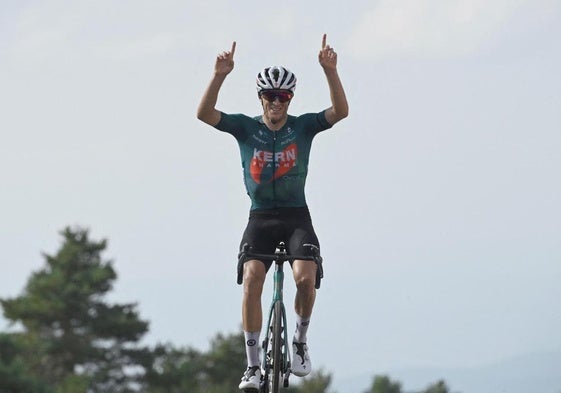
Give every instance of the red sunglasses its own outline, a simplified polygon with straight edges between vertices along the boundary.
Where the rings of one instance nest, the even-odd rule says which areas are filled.
[[[264,97],[267,101],[272,102],[277,98],[279,99],[279,102],[284,103],[290,101],[293,97],[294,94],[292,92],[285,90],[264,90],[260,92],[260,97]]]

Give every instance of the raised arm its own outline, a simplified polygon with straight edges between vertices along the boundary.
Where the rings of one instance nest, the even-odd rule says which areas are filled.
[[[348,116],[348,105],[345,93],[337,71],[337,54],[327,43],[327,35],[324,33],[322,40],[322,46],[318,56],[319,62],[323,68],[326,76],[329,87],[332,106],[326,110],[325,115],[328,122],[332,125]]]
[[[234,68],[234,56],[236,45],[235,40],[232,44],[231,50],[223,52],[217,56],[213,76],[202,98],[197,111],[197,118],[202,121],[212,126],[218,124],[221,118],[221,113],[215,108],[217,101],[219,91],[226,77]]]

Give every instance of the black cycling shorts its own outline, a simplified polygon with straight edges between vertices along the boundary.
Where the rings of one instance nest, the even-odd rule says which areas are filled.
[[[274,254],[276,246],[281,242],[285,242],[286,250],[289,255],[310,256],[311,261],[313,258],[312,248],[304,246],[304,244],[312,244],[319,250],[319,241],[315,233],[309,211],[307,207],[300,207],[296,208],[282,208],[271,210],[255,210],[250,212],[249,220],[241,241],[240,248],[245,244],[248,244],[251,252],[258,254]],[[263,262],[268,270],[272,264],[272,260],[264,260]],[[247,257],[246,261],[253,258]]]

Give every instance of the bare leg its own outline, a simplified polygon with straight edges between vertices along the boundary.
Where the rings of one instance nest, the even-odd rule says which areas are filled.
[[[262,325],[262,317],[261,296],[266,275],[265,265],[261,262],[256,260],[249,260],[244,265],[244,288],[242,304],[242,322],[244,331],[249,332],[260,332]]]
[[[251,391],[259,389],[260,371],[260,353],[259,338],[262,321],[261,296],[266,273],[265,265],[259,261],[255,260],[245,262],[243,275],[244,287],[242,305],[242,319],[245,341],[245,347],[248,367],[244,374],[240,383],[239,388],[244,391],[251,390]]]
[[[311,316],[316,296],[315,283],[317,266],[314,261],[304,260],[295,260],[292,265],[293,273],[297,289],[295,299],[295,303],[294,305],[296,314],[301,317],[308,318]]]
[[[293,264],[293,272],[297,290],[295,299],[296,325],[296,330],[293,339],[292,349],[294,362],[292,366],[293,373],[297,376],[304,376],[309,374],[312,368],[307,345],[307,332],[315,300],[316,291],[315,288],[315,281],[317,266],[314,261],[304,260],[296,260]]]

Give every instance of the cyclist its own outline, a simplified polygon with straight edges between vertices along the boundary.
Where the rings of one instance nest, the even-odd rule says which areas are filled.
[[[272,254],[280,240],[287,244],[287,253],[295,255],[310,255],[310,260],[296,260],[291,263],[296,286],[295,307],[297,323],[292,345],[293,355],[292,373],[300,377],[310,373],[311,367],[307,343],[307,332],[315,299],[315,281],[317,265],[312,261],[312,250],[305,245],[313,244],[319,251],[319,242],[313,228],[304,193],[305,182],[312,139],[318,132],[328,129],[348,115],[348,105],[343,87],[337,72],[337,54],[327,43],[327,37],[324,33],[318,59],[327,79],[332,106],[318,113],[308,113],[297,117],[288,115],[288,108],[296,88],[296,75],[283,66],[273,66],[263,69],[257,76],[257,91],[263,112],[261,116],[251,117],[241,114],[227,114],[215,109],[219,91],[227,75],[234,69],[235,41],[230,50],[217,55],[213,76],[201,100],[197,113],[198,119],[235,137],[239,145],[246,189],[252,203],[247,226],[242,237],[241,244],[249,244],[253,252],[260,254]],[[258,389],[261,377],[259,336],[262,328],[261,296],[266,274],[273,261],[246,260],[244,264],[243,274],[244,286],[242,305],[242,317],[248,366],[238,387],[243,390]]]

